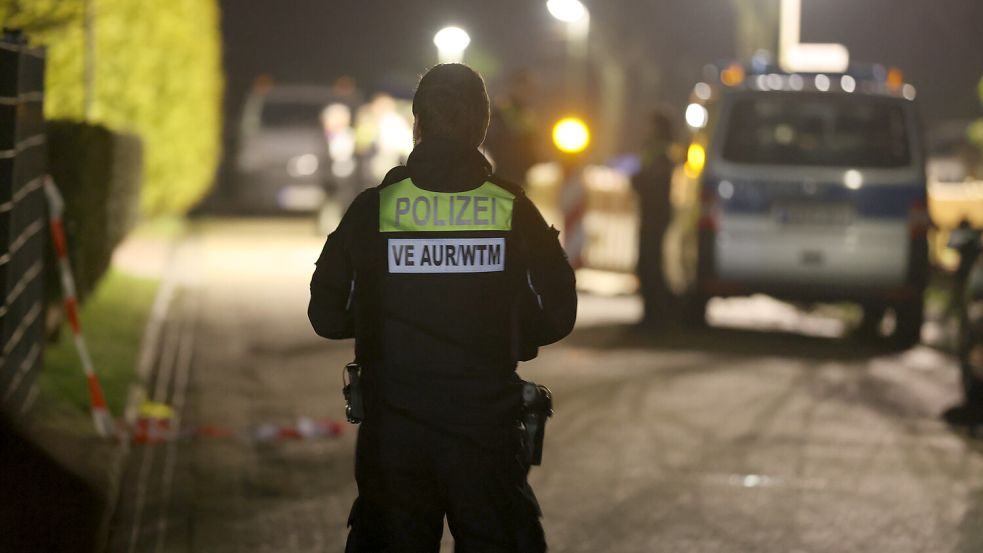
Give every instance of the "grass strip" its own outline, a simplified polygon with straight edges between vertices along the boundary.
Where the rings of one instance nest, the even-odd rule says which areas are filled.
[[[159,284],[158,280],[135,276],[112,268],[82,308],[80,314],[83,334],[86,340],[110,410],[118,417],[124,408],[128,387],[134,377],[138,352],[147,319]],[[41,397],[48,401],[68,407],[87,411],[89,407],[89,395],[80,360],[67,325],[63,330],[59,341],[47,347],[44,354],[44,366],[39,378]]]

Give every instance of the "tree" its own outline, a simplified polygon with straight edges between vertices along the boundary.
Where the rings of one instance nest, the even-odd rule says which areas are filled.
[[[983,151],[983,117],[972,124],[969,127],[968,132],[970,139]],[[983,79],[982,77],[978,85],[978,94],[982,104],[983,102]]]
[[[732,0],[736,18],[737,42],[737,50],[739,58],[743,60],[749,60],[757,51],[762,50],[777,54],[780,10],[780,0]]]

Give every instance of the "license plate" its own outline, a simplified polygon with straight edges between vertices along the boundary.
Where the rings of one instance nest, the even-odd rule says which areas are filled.
[[[778,204],[773,209],[773,215],[780,224],[794,226],[810,226],[839,227],[848,226],[853,222],[854,212],[852,206],[839,204]]]
[[[282,188],[278,193],[278,202],[281,208],[291,210],[314,210],[320,207],[323,203],[325,199],[325,192],[320,186],[314,185],[289,185]]]

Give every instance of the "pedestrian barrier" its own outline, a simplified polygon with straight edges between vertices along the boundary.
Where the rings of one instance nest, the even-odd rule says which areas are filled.
[[[625,174],[604,166],[588,165],[571,177],[564,177],[558,164],[539,164],[530,171],[528,180],[530,184],[529,196],[543,213],[548,222],[560,228],[564,246],[575,268],[594,269],[619,273],[633,273],[637,257],[638,229],[637,201]]]
[[[62,221],[64,210],[64,202],[59,191],[50,177],[44,177],[44,190],[48,200],[49,209],[50,229],[54,250],[56,256],[62,288],[65,311],[72,331],[74,341],[88,385],[91,411],[96,430],[103,437],[113,436],[115,432],[115,424],[109,412],[101,386],[95,371],[93,362],[83,335],[79,317],[77,295],[68,256],[68,249]]]
[[[563,213],[563,243],[569,262],[574,269],[582,268],[586,237],[584,225],[584,220],[587,209],[587,195],[581,171],[569,170],[565,176],[560,195],[560,206]]]
[[[585,254],[585,267],[611,272],[630,273],[634,271],[637,258],[638,232],[637,200],[626,175],[607,167],[599,166],[590,166],[584,169],[584,181],[587,185],[588,196],[585,226],[588,238]]]
[[[44,270],[45,210],[41,181],[47,169],[43,114],[44,51],[31,48],[16,34],[6,32],[0,42],[0,338],[0,406],[12,416],[27,412],[38,392],[36,379],[41,367],[43,345],[44,305]]]

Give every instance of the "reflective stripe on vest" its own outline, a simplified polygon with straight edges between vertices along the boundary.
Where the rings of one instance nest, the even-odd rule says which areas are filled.
[[[380,232],[503,231],[511,230],[514,194],[490,182],[468,191],[444,193],[427,191],[418,187],[408,178],[380,190]]]

